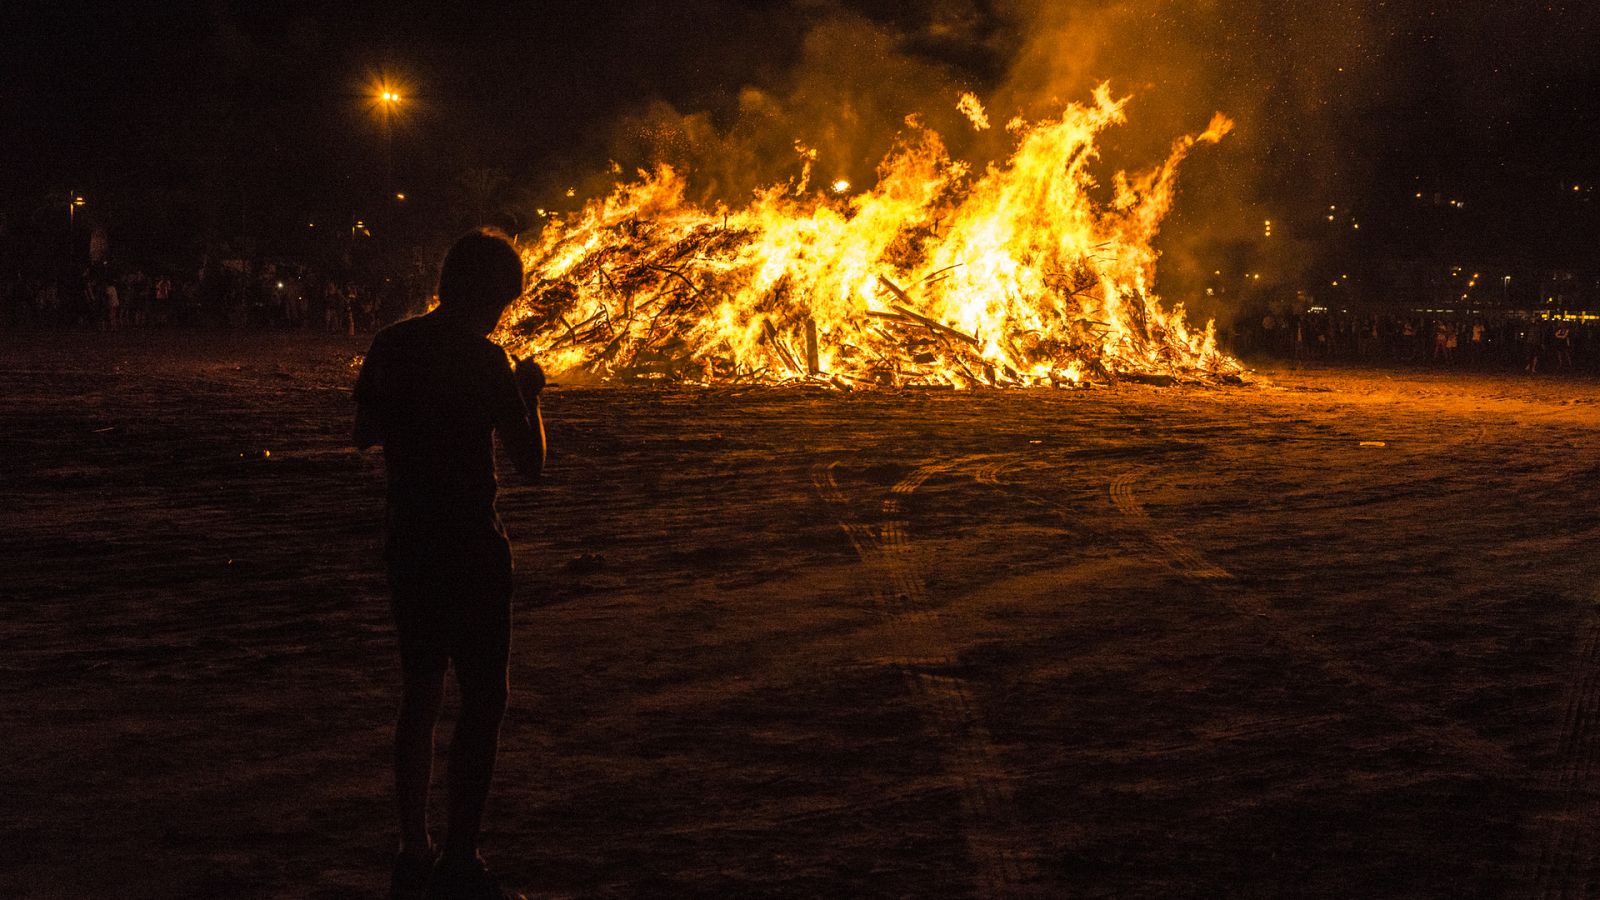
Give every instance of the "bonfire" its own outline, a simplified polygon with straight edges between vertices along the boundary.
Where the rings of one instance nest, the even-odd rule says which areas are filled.
[[[1092,168],[1099,133],[1124,121],[1126,101],[1102,85],[1089,103],[1069,105],[1057,119],[1007,124],[1015,146],[1008,159],[979,173],[947,152],[943,139],[912,116],[868,189],[850,196],[845,182],[812,187],[810,153],[798,179],[763,189],[743,208],[701,206],[686,200],[686,174],[666,165],[644,172],[522,246],[532,280],[495,337],[518,355],[534,355],[558,378],[593,381],[661,380],[696,384],[803,383],[838,386],[1076,386],[1126,377],[1216,381],[1237,378],[1240,364],[1217,349],[1212,326],[1190,327],[1180,303],[1166,308],[1152,290],[1157,255],[1151,244],[1173,200],[1179,164],[1197,143],[1220,141],[1232,124],[1219,114],[1204,132],[1177,140],[1165,160],[1147,171],[1117,174],[1098,200]],[[989,125],[977,98],[965,94],[958,107],[978,129]]]

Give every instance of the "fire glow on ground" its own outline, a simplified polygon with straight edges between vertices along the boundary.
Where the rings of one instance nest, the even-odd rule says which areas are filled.
[[[553,451],[548,484],[505,489],[501,506],[519,556],[513,685],[485,851],[510,884],[559,896],[1553,896],[1582,892],[1596,873],[1595,756],[1600,674],[1594,440],[1600,385],[1577,378],[1327,370],[1266,372],[1249,386],[999,391],[553,388],[546,399]],[[0,635],[7,745],[6,883],[52,885],[57,897],[376,896],[386,864],[393,653],[376,547],[382,488],[378,461],[347,449],[351,357],[365,342],[237,335],[196,347],[181,334],[7,336],[0,382],[5,630]]]

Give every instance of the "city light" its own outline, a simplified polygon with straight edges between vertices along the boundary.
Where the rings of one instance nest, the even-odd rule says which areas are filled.
[[[371,112],[385,123],[394,118],[399,118],[404,107],[410,104],[411,93],[402,80],[392,74],[386,73],[378,74],[370,75],[365,90],[368,106]]]
[[[397,201],[403,202],[406,198],[395,191],[393,186],[394,154],[394,133],[396,126],[404,124],[406,109],[410,104],[412,93],[404,80],[388,71],[370,73],[366,88],[368,110],[380,126],[382,141],[382,168],[384,193],[391,195]]]
[[[391,76],[380,76],[370,86],[372,101],[375,106],[385,113],[389,112],[403,102],[403,96],[401,90],[397,82],[393,80]]]

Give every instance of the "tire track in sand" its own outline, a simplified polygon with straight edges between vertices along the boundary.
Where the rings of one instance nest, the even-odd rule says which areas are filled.
[[[850,499],[839,487],[835,474],[838,461],[813,468],[813,481],[820,495],[835,509],[839,524],[870,574],[870,589],[874,604],[887,623],[889,662],[900,672],[923,717],[938,737],[944,770],[955,781],[965,825],[963,834],[976,874],[979,897],[1034,896],[1037,873],[1032,861],[1017,850],[1028,845],[1014,816],[1013,776],[1006,771],[954,652],[948,622],[928,597],[925,580],[908,534],[901,501],[915,492],[928,478],[984,458],[971,456],[920,466],[894,485],[880,507],[887,518],[878,529],[850,520]]]
[[[1407,730],[1475,763],[1482,774],[1510,775],[1516,773],[1516,765],[1507,750],[1456,722],[1442,719],[1437,711],[1416,703],[1386,696],[1394,686],[1336,656],[1292,617],[1282,614],[1262,598],[1241,587],[1234,575],[1207,560],[1195,548],[1156,524],[1135,495],[1134,487],[1149,470],[1135,469],[1113,479],[1109,491],[1114,505],[1162,554],[1162,560],[1213,598],[1237,612],[1269,627],[1284,646],[1302,660],[1314,664],[1324,672],[1367,693],[1373,706],[1394,715]]]
[[[1600,786],[1595,773],[1600,759],[1600,589],[1592,593],[1583,616],[1582,632],[1562,702],[1563,713],[1555,760],[1538,781],[1539,788],[1555,804],[1552,810],[1536,815],[1524,848],[1520,887],[1515,896],[1544,900],[1566,900],[1570,898],[1600,898]],[[1561,485],[1592,477],[1592,457],[1586,450],[1588,430],[1568,435],[1561,454],[1526,479],[1533,485]],[[1485,421],[1461,447],[1488,448],[1497,456],[1523,444],[1524,438],[1516,433],[1496,436]]]
[[[1133,495],[1133,486],[1140,476],[1136,471],[1118,476],[1110,485],[1110,494],[1114,504],[1122,514],[1131,519],[1145,537],[1157,546],[1184,577],[1201,581],[1230,581],[1234,578],[1230,573],[1206,560],[1193,548],[1173,535],[1156,527],[1143,507]]]
[[[1543,787],[1556,798],[1559,807],[1541,823],[1542,840],[1536,858],[1531,858],[1524,872],[1525,896],[1542,900],[1600,897],[1600,797],[1596,793],[1595,770],[1600,751],[1600,624],[1591,611],[1575,668],[1567,690],[1557,766],[1543,779]]]

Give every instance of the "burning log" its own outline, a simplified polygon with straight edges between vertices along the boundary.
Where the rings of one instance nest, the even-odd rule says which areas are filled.
[[[906,293],[892,281],[882,274],[878,274],[878,283],[888,290],[906,306],[912,305],[912,301]]]
[[[919,314],[908,308],[912,302],[906,292],[884,275],[879,274],[878,281],[905,305],[892,305],[892,309],[901,317],[924,326],[936,333],[957,339],[976,346],[980,343],[976,338]],[[870,311],[867,314],[886,318],[883,314]]]
[[[763,320],[763,331],[767,344],[775,350],[786,367],[792,372],[799,373],[802,369],[793,353],[770,320]]]
[[[815,320],[808,317],[805,322],[806,352],[806,374],[815,377],[821,373],[819,354],[817,328]]]

